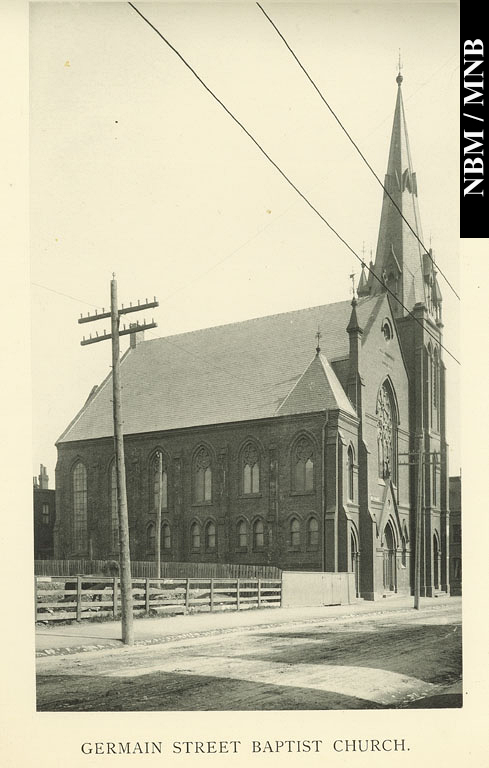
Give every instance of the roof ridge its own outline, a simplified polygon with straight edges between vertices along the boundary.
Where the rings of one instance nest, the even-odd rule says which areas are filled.
[[[275,318],[287,315],[298,314],[304,312],[310,312],[328,307],[332,307],[342,304],[351,304],[351,299],[347,299],[339,301],[323,304],[275,313],[270,315],[263,315],[241,320],[237,320],[212,326],[205,326],[186,331],[156,337],[152,339],[146,339],[141,343],[153,342],[161,340],[185,336],[202,331],[212,331],[250,323],[257,322],[262,320]],[[358,299],[358,306],[376,298],[376,296],[366,296]]]

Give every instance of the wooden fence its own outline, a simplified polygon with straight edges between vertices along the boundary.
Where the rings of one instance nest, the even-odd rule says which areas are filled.
[[[262,578],[174,578],[170,579],[132,578],[134,615],[157,615],[227,610],[226,609],[240,610],[252,608],[281,607],[281,580]],[[120,578],[78,576],[68,581],[65,577],[35,576],[35,621],[78,620],[103,617],[116,618],[120,613]]]
[[[160,574],[162,578],[264,578],[281,579],[281,569],[274,566],[196,562],[162,562]],[[34,565],[34,574],[41,576],[53,576],[102,575],[107,564],[115,561],[78,559],[80,560],[35,560]],[[156,563],[152,561],[131,561],[131,576],[139,578],[155,578]]]

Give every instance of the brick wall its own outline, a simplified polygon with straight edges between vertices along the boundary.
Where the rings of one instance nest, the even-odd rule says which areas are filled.
[[[153,504],[152,461],[157,449],[162,450],[168,477],[168,507],[162,511],[162,520],[170,525],[172,536],[171,551],[162,550],[162,559],[279,565],[283,568],[312,570],[321,568],[321,524],[322,494],[321,451],[324,414],[292,416],[271,420],[184,430],[172,433],[125,436],[125,454],[131,549],[133,559],[148,560],[147,527],[157,517]],[[114,456],[112,438],[77,443],[59,445],[56,473],[57,502],[59,511],[56,535],[56,557],[88,556],[101,558],[114,554],[111,549],[110,500],[110,469]],[[72,551],[72,469],[79,459],[85,464],[87,472],[87,501],[89,544],[86,552]],[[291,452],[294,442],[305,434],[314,447],[314,487],[311,492],[299,493],[293,490]],[[195,503],[192,486],[192,464],[195,451],[202,445],[206,446],[212,458],[212,498],[210,502]],[[260,492],[249,496],[243,494],[241,451],[249,439],[256,445],[260,459]],[[215,550],[205,550],[204,525],[211,520],[216,526],[217,538]],[[264,547],[252,547],[252,526],[259,517],[264,525]],[[192,549],[189,529],[194,521],[201,524],[201,547],[197,552]],[[312,517],[318,519],[318,544],[307,544],[307,522]],[[248,544],[246,548],[239,546],[235,529],[239,520],[244,520],[248,528]],[[293,546],[289,537],[290,522],[295,516],[300,522],[300,542]]]

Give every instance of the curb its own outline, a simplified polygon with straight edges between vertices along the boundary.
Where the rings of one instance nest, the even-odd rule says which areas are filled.
[[[136,640],[132,646],[124,646],[121,640],[108,640],[103,643],[93,644],[84,644],[77,646],[59,647],[44,649],[36,652],[34,657],[38,658],[77,654],[77,653],[106,650],[113,648],[134,648],[180,641],[180,640],[191,639],[243,632],[257,631],[296,625],[314,625],[365,616],[365,620],[371,617],[376,617],[388,614],[412,612],[412,607],[385,607],[380,610],[380,605],[378,610],[357,611],[349,613],[343,613],[335,616],[310,619],[298,619],[286,621],[255,624],[248,626],[224,627],[192,632],[183,632],[166,635],[158,635],[151,638]],[[436,610],[447,604],[441,601],[433,605],[422,606],[422,610]]]

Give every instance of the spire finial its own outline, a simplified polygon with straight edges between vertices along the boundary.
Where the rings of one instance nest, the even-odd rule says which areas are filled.
[[[320,347],[320,340],[322,336],[320,329],[320,328],[319,324],[318,327],[317,331],[315,335],[317,340],[316,353],[318,356],[321,350]]]
[[[403,80],[403,76],[401,75],[401,71],[403,67],[401,59],[401,50],[399,47],[398,64],[398,74],[396,78],[396,83],[397,81],[398,86],[400,86]]]

